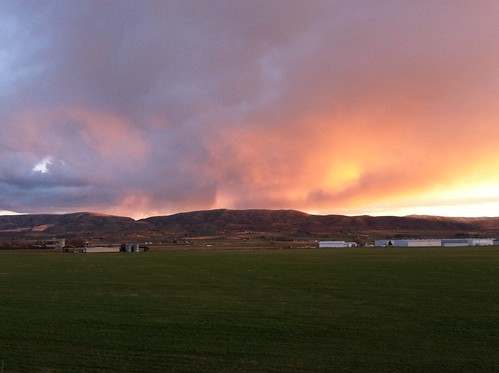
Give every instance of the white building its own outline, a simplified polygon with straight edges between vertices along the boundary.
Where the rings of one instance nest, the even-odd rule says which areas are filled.
[[[442,246],[449,247],[458,247],[473,246],[472,243],[472,239],[463,238],[459,238],[457,239],[442,239]]]
[[[398,239],[396,240],[375,240],[375,246],[380,247],[388,246],[399,247],[430,247],[441,246],[441,239]]]
[[[408,239],[386,240],[375,240],[375,246],[380,247],[388,246],[399,247],[438,247],[442,246],[447,247],[455,247],[478,246],[488,246],[495,245],[499,244],[498,239],[488,238],[448,238],[444,239]]]
[[[115,253],[120,252],[120,247],[118,246],[114,246],[116,247],[87,247],[85,252],[88,253]]]
[[[335,241],[320,241],[319,244],[319,248],[334,248],[351,247],[355,247],[359,245],[355,242]]]
[[[473,239],[472,240],[472,245],[475,246],[490,246],[494,245],[495,238],[475,238]]]
[[[404,240],[393,240],[393,246],[402,247],[430,247],[441,246],[441,240],[439,239],[408,239]]]

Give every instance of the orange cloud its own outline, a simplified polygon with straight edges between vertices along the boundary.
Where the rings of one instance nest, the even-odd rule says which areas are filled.
[[[248,123],[244,126],[227,126],[210,141],[215,160],[214,177],[227,181],[219,189],[220,199],[234,207],[253,207],[296,208],[309,211],[322,212],[376,210],[376,206],[410,205],[412,200],[438,195],[445,195],[446,190],[461,189],[483,181],[499,183],[499,179],[493,171],[499,161],[499,153],[494,146],[499,130],[493,122],[474,117],[459,118],[460,114],[441,117],[432,113],[430,109],[423,107],[416,112],[374,111],[345,113],[331,117],[312,115],[301,118],[283,118],[284,125]],[[487,111],[490,115],[497,110],[488,106]]]

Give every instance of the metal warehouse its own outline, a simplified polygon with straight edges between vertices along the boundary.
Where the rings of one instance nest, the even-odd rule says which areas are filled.
[[[437,247],[441,246],[448,247],[481,246],[490,246],[499,244],[499,242],[497,239],[489,238],[448,238],[444,239],[407,239],[385,240],[375,240],[375,246],[380,247],[390,246],[397,247]]]

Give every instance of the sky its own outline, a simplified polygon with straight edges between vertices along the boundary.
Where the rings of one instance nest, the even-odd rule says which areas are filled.
[[[218,208],[243,209],[293,209],[315,214],[388,215],[499,216],[499,5],[498,1],[310,0],[96,0],[4,0],[0,2],[0,213],[60,213],[90,211],[136,218]]]

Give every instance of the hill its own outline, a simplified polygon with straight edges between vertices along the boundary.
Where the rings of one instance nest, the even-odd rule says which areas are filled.
[[[189,234],[207,232],[222,234],[231,234],[243,232],[250,232],[283,235],[334,235],[338,236],[348,234],[371,235],[405,235],[410,236],[463,235],[482,234],[496,236],[499,232],[499,218],[460,218],[425,216],[408,216],[404,217],[386,216],[379,217],[365,216],[321,215],[314,215],[292,210],[237,210],[217,209],[219,210],[197,211],[166,216],[151,217],[141,220],[153,226],[159,230]]]
[[[68,237],[98,235],[105,237],[113,237],[122,233],[132,233],[143,230],[143,225],[131,218],[85,212],[67,214],[44,214],[12,215],[0,216],[0,238],[9,239],[41,239],[55,237]]]
[[[212,236],[237,237],[244,235],[248,237],[311,237],[337,239],[361,237],[402,237],[469,236],[476,235],[492,237],[499,237],[499,218],[462,218],[427,216],[411,216],[401,217],[389,216],[377,217],[367,216],[313,215],[293,210],[266,210],[262,209],[244,210],[217,209],[215,210],[195,211],[135,220],[129,217],[116,216],[85,212],[66,214],[9,215],[0,217],[0,240],[26,240],[81,236],[98,241],[108,242],[161,240],[173,237]]]

